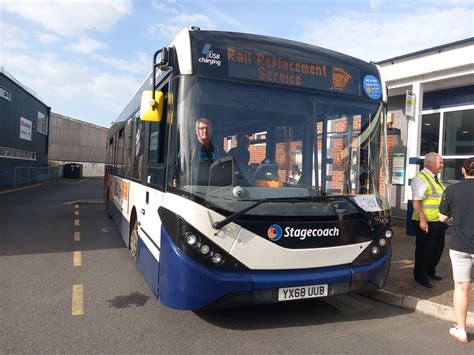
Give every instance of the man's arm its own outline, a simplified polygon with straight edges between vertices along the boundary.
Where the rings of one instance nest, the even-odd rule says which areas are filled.
[[[451,216],[451,212],[449,200],[449,191],[445,190],[443,194],[439,208],[439,218],[440,222],[446,222]]]
[[[446,222],[450,217],[446,215],[439,213],[439,218],[440,222]]]
[[[421,200],[414,200],[412,201],[413,205],[413,208],[417,215],[419,216],[420,222],[422,222],[426,223],[426,217],[423,211]]]

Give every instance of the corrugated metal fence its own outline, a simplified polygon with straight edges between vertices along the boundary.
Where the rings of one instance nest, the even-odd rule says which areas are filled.
[[[62,177],[63,171],[63,166],[45,167],[0,167],[0,188],[11,187],[16,187],[16,186],[32,184],[40,182],[57,178]]]

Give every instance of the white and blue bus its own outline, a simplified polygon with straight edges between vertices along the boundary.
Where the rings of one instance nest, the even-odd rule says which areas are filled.
[[[104,188],[108,213],[117,225],[134,261],[155,296],[166,306],[177,309],[197,310],[206,307],[267,303],[359,292],[384,286],[389,270],[391,255],[391,240],[386,127],[386,88],[378,66],[336,52],[299,42],[257,35],[203,30],[193,27],[180,32],[170,46],[155,52],[151,72],[110,129],[108,137],[106,174]],[[200,129],[206,130],[211,139],[198,140]]]

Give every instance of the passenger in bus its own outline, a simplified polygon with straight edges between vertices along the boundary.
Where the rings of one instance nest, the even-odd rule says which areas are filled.
[[[294,185],[298,184],[301,177],[302,173],[298,165],[293,163],[290,175],[288,177],[288,183],[292,185]]]
[[[249,148],[250,140],[247,135],[239,135],[238,138],[238,143],[237,147],[235,147],[229,150],[228,155],[233,157],[239,169],[243,172],[247,171],[249,169],[250,153],[248,149]]]

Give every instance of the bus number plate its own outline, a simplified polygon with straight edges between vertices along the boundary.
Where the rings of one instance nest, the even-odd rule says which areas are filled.
[[[280,288],[278,294],[278,301],[285,301],[299,299],[312,298],[319,297],[323,297],[328,295],[328,284],[322,284],[320,285],[312,285],[297,287],[284,288]]]

